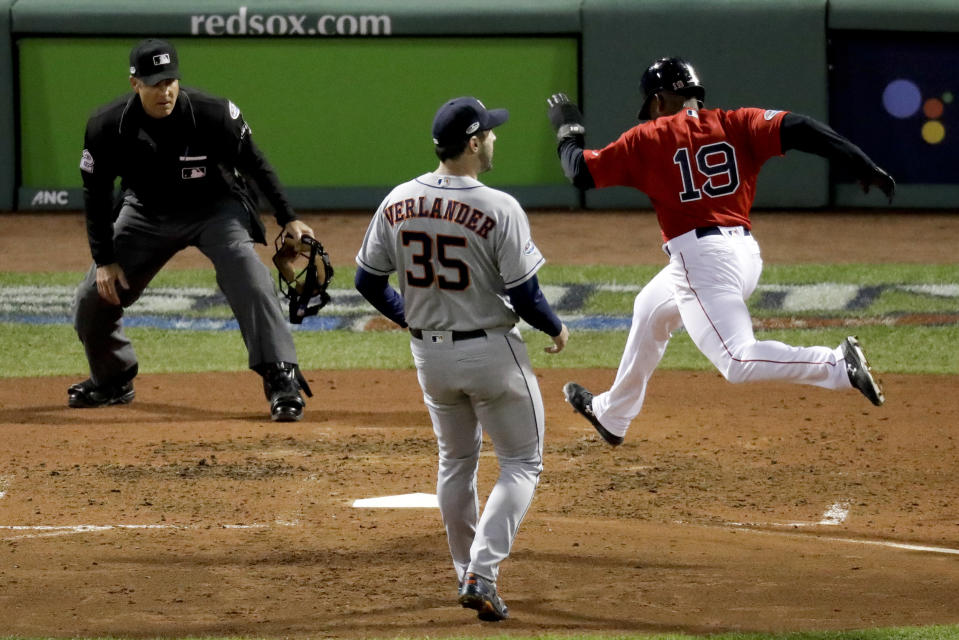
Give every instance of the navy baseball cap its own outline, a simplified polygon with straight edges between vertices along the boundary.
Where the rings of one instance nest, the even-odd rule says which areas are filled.
[[[487,110],[481,101],[474,97],[459,97],[445,102],[437,111],[434,117],[432,128],[432,136],[434,144],[441,146],[446,146],[460,142],[479,132],[491,129],[506,122],[509,116],[507,109],[497,109]]]
[[[154,85],[163,80],[174,78],[179,80],[178,57],[175,48],[168,42],[158,39],[146,39],[137,44],[130,52],[130,74],[148,85]]]

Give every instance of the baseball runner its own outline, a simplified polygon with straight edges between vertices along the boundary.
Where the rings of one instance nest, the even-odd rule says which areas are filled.
[[[99,108],[88,120],[80,168],[83,181],[88,238],[94,263],[76,294],[74,310],[75,327],[90,366],[91,377],[68,388],[68,403],[70,407],[87,408],[130,403],[134,398],[133,379],[138,371],[138,359],[122,327],[123,309],[136,301],[153,277],[174,254],[192,244],[213,262],[219,285],[234,312],[249,354],[249,367],[262,375],[273,421],[300,420],[304,404],[299,388],[311,394],[299,371],[292,335],[278,303],[270,273],[253,248],[254,240],[263,244],[265,232],[244,176],[254,179],[276,212],[277,221],[296,241],[314,232],[294,214],[269,163],[251,139],[250,128],[233,102],[192,89],[180,88],[177,51],[169,42],[148,38],[134,47],[130,55],[130,84],[134,92]],[[114,181],[121,177],[121,199],[114,205]]]
[[[746,108],[729,111],[703,108],[705,91],[690,63],[678,58],[662,58],[651,65],[640,79],[644,101],[638,116],[644,121],[601,150],[584,150],[584,129],[579,109],[562,93],[548,98],[548,115],[558,139],[558,151],[565,174],[581,189],[619,185],[635,187],[650,196],[659,221],[669,262],[636,296],[628,340],[612,388],[596,395],[572,381],[564,386],[565,399],[614,447],[622,442],[631,422],[641,411],[649,378],[661,359],[672,333],[683,326],[699,349],[731,383],[772,380],[800,383],[831,389],[858,389],[876,406],[885,402],[881,387],[873,377],[857,338],[848,336],[838,347],[795,347],[780,342],[755,340],[746,300],[756,288],[763,267],[759,247],[751,232],[750,213],[760,167],[771,157],[796,149],[824,156],[849,168],[866,190],[875,185],[892,201],[895,181],[858,148],[825,125],[809,117],[783,111]]]
[[[544,409],[540,391],[524,343],[515,325],[519,317],[553,338],[547,353],[559,353],[567,343],[568,332],[543,297],[536,275],[545,260],[532,240],[526,215],[514,197],[483,185],[476,177],[491,169],[495,137],[492,129],[508,120],[506,109],[487,110],[475,97],[460,97],[444,103],[435,114],[432,131],[439,167],[393,189],[375,212],[357,258],[356,287],[375,308],[402,327],[409,327],[411,350],[438,444],[437,496],[459,585],[459,604],[477,610],[480,620],[495,621],[508,617],[508,609],[495,588],[501,563],[509,554],[515,536],[531,502],[542,468]],[[500,466],[499,476],[480,517],[476,478],[484,429],[492,441]],[[388,284],[388,275],[395,271],[399,274],[399,293]]]

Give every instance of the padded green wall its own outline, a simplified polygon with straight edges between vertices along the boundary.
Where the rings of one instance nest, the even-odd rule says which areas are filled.
[[[285,185],[305,187],[391,185],[436,167],[429,130],[433,115],[442,100],[460,95],[476,95],[490,107],[509,108],[511,120],[497,130],[495,170],[483,179],[491,185],[568,185],[557,166],[554,137],[545,116],[545,98],[559,87],[577,87],[577,40],[571,37],[328,39],[236,39],[171,37],[179,51],[183,86],[193,85],[232,99],[241,109]],[[37,188],[68,188],[80,186],[78,167],[86,119],[95,107],[128,91],[128,52],[139,38],[70,38],[28,37],[18,40],[20,89],[22,185]]]

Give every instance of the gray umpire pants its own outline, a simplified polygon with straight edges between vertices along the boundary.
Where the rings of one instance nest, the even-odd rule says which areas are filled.
[[[276,295],[271,274],[254,249],[249,214],[238,201],[230,199],[218,203],[213,212],[202,219],[146,215],[130,205],[123,206],[114,227],[114,243],[117,262],[124,271],[129,287],[126,291],[118,286],[122,306],[111,305],[99,296],[96,285],[96,265],[92,266],[76,293],[74,304],[74,325],[87,357],[93,382],[97,384],[115,384],[124,382],[136,373],[137,359],[133,346],[123,331],[122,320],[124,309],[134,303],[161,268],[178,252],[189,246],[196,246],[214,265],[217,284],[224,294],[236,318],[248,351],[250,367],[273,362],[297,362],[292,335]]]
[[[411,338],[411,347],[426,405],[430,414],[438,444],[439,458],[437,481],[438,500],[457,577],[461,582],[468,571],[496,582],[501,562],[508,556],[519,527],[532,501],[542,467],[544,424],[543,401],[524,343],[517,329],[487,329],[487,337],[453,342],[448,332],[424,332],[424,339]],[[499,464],[499,475],[480,517],[476,479],[484,429],[492,441]],[[447,338],[434,342],[429,334],[447,334]]]

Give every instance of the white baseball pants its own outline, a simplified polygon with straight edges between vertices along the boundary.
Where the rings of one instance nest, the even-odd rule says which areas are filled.
[[[720,227],[720,234],[699,237],[692,231],[672,239],[664,247],[671,260],[641,291],[635,299],[631,328],[615,380],[610,390],[593,396],[592,408],[596,417],[610,433],[622,436],[642,408],[649,379],[662,358],[672,333],[683,325],[696,346],[730,382],[787,381],[834,389],[851,389],[840,347],[793,347],[779,341],[756,341],[746,301],[756,288],[763,267],[758,243],[740,227]]]

